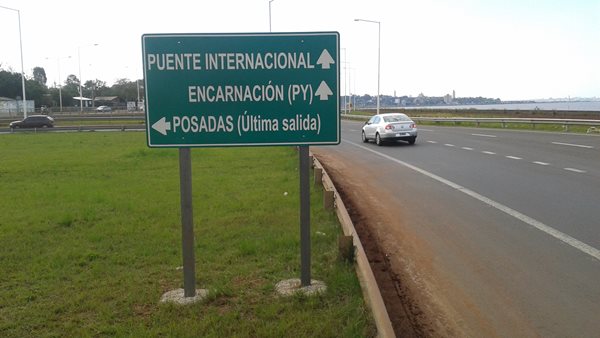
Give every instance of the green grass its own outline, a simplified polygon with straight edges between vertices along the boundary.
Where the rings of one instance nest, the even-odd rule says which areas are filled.
[[[337,237],[340,231],[335,215],[322,210],[321,190],[312,188],[312,278],[325,281],[328,291],[321,296],[281,298],[275,295],[274,286],[280,280],[300,277],[299,218],[297,152],[289,147],[192,149],[196,271],[197,287],[209,289],[211,293],[206,301],[188,306],[158,305],[163,292],[182,287],[181,238],[178,161],[177,149],[147,149],[143,133],[102,133],[40,134],[21,133],[0,136],[0,268],[0,337],[81,337],[98,336],[137,337],[158,336],[181,337],[361,337],[375,335],[374,324],[362,299],[361,290],[352,266],[337,260]]]

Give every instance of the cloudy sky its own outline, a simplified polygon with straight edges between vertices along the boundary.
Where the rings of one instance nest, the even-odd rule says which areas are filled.
[[[381,22],[381,94],[442,96],[455,90],[458,96],[480,96],[498,98],[505,100],[568,97],[600,97],[600,0],[371,0],[367,1],[307,0],[275,0],[271,2],[273,32],[339,31],[341,37],[342,81],[346,83],[346,92],[375,95],[377,91],[377,52],[378,24],[353,21],[358,18]],[[112,84],[118,78],[142,79],[141,34],[151,33],[269,32],[269,0],[125,1],[110,0],[91,2],[68,0],[0,0],[0,5],[20,10],[25,73],[30,76],[33,66],[45,67],[49,85],[59,80],[57,57],[60,57],[60,77],[63,82],[69,73],[77,75],[80,61],[83,81],[96,78]],[[0,66],[21,72],[17,13],[0,7]]]

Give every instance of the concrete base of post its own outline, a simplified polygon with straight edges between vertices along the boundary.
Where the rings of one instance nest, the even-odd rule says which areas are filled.
[[[192,297],[184,297],[184,289],[178,289],[169,291],[162,295],[161,300],[160,298],[160,303],[171,303],[179,305],[186,305],[196,303],[204,299],[208,296],[208,290],[204,289],[196,289],[196,296]]]
[[[278,282],[275,287],[277,293],[282,296],[291,296],[298,293],[303,295],[310,296],[316,295],[320,293],[324,293],[327,288],[324,282],[316,280],[311,280],[311,285],[302,287],[300,279],[289,279]]]

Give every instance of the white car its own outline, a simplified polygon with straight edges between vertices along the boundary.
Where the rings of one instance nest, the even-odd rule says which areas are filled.
[[[99,112],[110,112],[112,111],[111,107],[107,106],[103,106],[105,105],[101,106],[100,106],[96,108],[96,111]]]
[[[374,140],[376,144],[380,146],[387,141],[395,141],[399,140],[406,141],[411,145],[416,142],[418,131],[415,123],[407,115],[400,113],[387,113],[372,116],[365,124],[362,128],[362,141],[366,143],[370,140]]]

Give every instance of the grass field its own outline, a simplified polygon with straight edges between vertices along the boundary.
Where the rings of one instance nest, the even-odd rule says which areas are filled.
[[[274,286],[280,280],[299,277],[300,262],[297,152],[289,147],[192,149],[196,270],[197,288],[210,289],[210,297],[203,302],[183,307],[158,303],[164,292],[182,287],[181,236],[177,149],[147,149],[143,133],[124,133],[21,133],[0,136],[0,337],[172,336],[177,337],[362,337],[376,335],[374,324],[362,299],[361,290],[352,266],[337,259],[337,236],[340,231],[335,215],[323,211],[320,189],[312,188],[312,277],[326,282],[328,290],[320,296],[282,298],[275,295]]]

